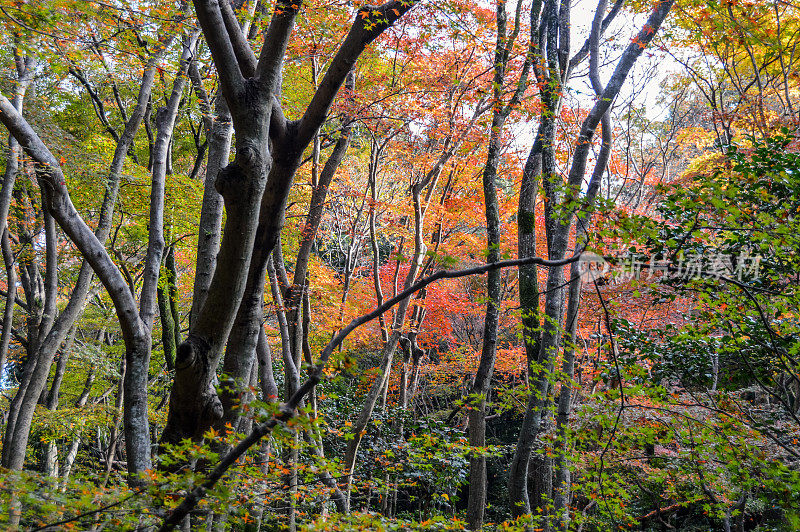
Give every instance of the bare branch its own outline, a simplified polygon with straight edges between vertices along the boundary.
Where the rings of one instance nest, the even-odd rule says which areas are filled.
[[[569,62],[568,71],[571,71],[586,58],[590,50],[590,41],[591,37],[588,37],[582,46],[572,57]],[[600,35],[602,35],[610,24],[618,14],[625,0],[616,0],[609,13],[603,18],[600,30]],[[603,5],[608,4],[605,0],[602,1]]]

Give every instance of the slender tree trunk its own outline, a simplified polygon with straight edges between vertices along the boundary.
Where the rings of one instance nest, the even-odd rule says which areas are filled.
[[[347,477],[347,499],[349,512],[350,488],[359,446],[377,401],[387,387],[393,359],[406,319],[407,310],[411,301],[410,295],[398,304],[392,326],[392,332],[382,351],[379,376],[373,384],[363,402],[361,411],[350,432],[353,436],[348,442],[344,460],[344,470]],[[454,152],[454,148],[449,147],[423,179],[412,186],[412,196],[415,212],[415,242],[414,253],[404,283],[404,289],[408,289],[415,280],[422,266],[425,253],[427,249],[423,241],[423,231],[424,217],[434,189],[444,166]],[[427,191],[423,200],[421,193],[426,187]]]
[[[0,382],[2,379],[6,362],[13,324],[14,306],[17,293],[17,278],[14,255],[11,248],[7,224],[8,214],[18,171],[20,148],[19,144],[14,136],[10,134],[8,140],[8,150],[6,158],[6,164],[0,196],[0,234],[3,258],[6,271],[7,293],[4,311],[2,336],[0,338]],[[12,101],[14,108],[21,112],[25,93],[33,78],[33,70],[35,63],[32,57],[21,58],[18,54],[19,50],[15,47],[14,53],[15,57],[17,78]]]
[[[104,486],[108,483],[113,466],[120,434],[119,430],[123,415],[123,408],[125,391],[123,383],[124,383],[127,369],[126,358],[123,357],[120,363],[120,378],[117,390],[114,407],[114,418],[109,437],[109,442],[104,454],[105,460],[105,468],[103,478],[101,485]]]
[[[156,137],[152,154],[152,172],[147,251],[143,274],[139,316],[140,323],[135,336],[125,338],[126,350],[126,370],[124,382],[123,420],[129,481],[132,485],[139,485],[145,482],[139,475],[151,467],[151,446],[148,413],[148,386],[150,359],[152,344],[152,329],[155,316],[158,282],[164,248],[164,216],[165,184],[168,171],[167,165],[172,136],[187,78],[186,73],[199,36],[199,30],[194,30],[184,37],[179,70],[174,80],[172,90],[166,106],[158,109],[156,116]]]
[[[470,446],[477,449],[470,458],[469,481],[469,495],[467,507],[467,524],[471,530],[481,529],[483,523],[487,494],[486,458],[482,450],[486,445],[485,433],[486,427],[486,397],[489,391],[496,358],[499,315],[502,296],[501,270],[494,270],[487,273],[487,304],[485,313],[481,355],[478,368],[469,395],[470,404],[468,429]],[[502,94],[510,53],[519,32],[522,2],[518,3],[513,27],[509,33],[505,2],[497,1],[496,8],[497,38],[494,57],[493,98],[494,109],[487,151],[487,157],[482,176],[487,230],[487,263],[498,262],[500,255],[500,219],[496,180],[502,146],[502,135],[504,124],[512,109],[523,95],[527,86],[527,76],[533,57],[528,54],[514,94],[509,102],[502,102]]]
[[[17,293],[17,276],[15,266],[15,258],[11,247],[7,221],[19,164],[20,146],[14,135],[10,133],[8,143],[8,151],[2,189],[0,193],[0,231],[2,231],[2,251],[7,274],[7,292],[4,316],[2,336],[0,340],[0,379],[5,367],[13,325],[14,306]],[[35,64],[32,58],[21,58],[16,47],[15,52],[17,80],[11,104],[18,112],[22,112],[24,97],[27,88],[32,80],[32,70]],[[19,405],[18,397],[23,386],[27,387],[27,382],[21,382],[16,396],[9,406],[9,410],[6,422],[6,429],[3,442],[2,460],[0,464],[7,466],[9,449],[6,441],[13,436]]]
[[[16,261],[10,243],[9,235],[7,229],[3,229],[0,244],[6,271],[7,291],[3,317],[3,325],[2,334],[0,337],[0,382],[2,381],[8,353],[13,327],[14,306],[17,293],[17,282]]]
[[[375,143],[373,139],[373,148],[371,152],[369,171],[369,181],[368,185],[370,192],[370,199],[368,215],[370,242],[373,259],[372,268],[372,278],[376,296],[376,301],[377,305],[383,304],[384,298],[380,275],[381,257],[377,238],[376,227],[376,219],[377,215],[375,207],[377,203],[377,164],[376,155],[373,155]],[[385,318],[382,314],[379,318],[381,337],[384,343],[388,342],[389,336],[389,332],[386,323]]]
[[[268,275],[270,282],[270,287],[281,339],[281,352],[284,368],[285,396],[287,399],[293,395],[298,388],[300,376],[291,351],[291,339],[289,335],[289,329],[286,317],[278,274],[274,265],[279,254],[274,252],[272,259],[268,263]]]
[[[469,414],[469,446],[478,449],[485,447],[485,423],[486,396],[489,392],[496,356],[499,315],[499,307],[501,303],[501,271],[495,270],[487,273],[487,304],[485,314],[482,350],[478,367],[469,396],[470,407]],[[495,114],[488,151],[487,161],[483,173],[483,182],[487,227],[487,262],[495,262],[499,261],[500,229],[499,208],[495,180],[499,163],[500,139],[504,118]],[[487,495],[486,458],[482,451],[478,450],[470,457],[469,482],[469,494],[467,510],[467,524],[473,531],[482,527]]]
[[[524,167],[520,190],[517,221],[518,229],[518,258],[532,257],[537,255],[536,228],[536,204],[538,196],[542,161],[541,146],[541,139],[537,136]],[[538,269],[536,265],[519,266],[519,297],[523,328],[522,335],[527,361],[527,374],[531,373],[531,365],[538,359],[540,322],[539,317],[539,292]]]
[[[11,469],[22,469],[35,406],[45,386],[53,357],[70,329],[81,313],[91,286],[92,272],[90,261],[104,260],[103,251],[95,248],[101,254],[92,256],[84,245],[93,239],[92,246],[102,246],[108,236],[110,228],[124,162],[146,110],[154,80],[157,63],[173,38],[169,36],[164,43],[164,48],[152,54],[145,68],[136,104],[127,122],[115,150],[114,157],[110,166],[108,180],[96,230],[93,236],[77,214],[69,198],[63,179],[50,192],[44,193],[43,203],[62,228],[72,237],[84,253],[85,260],[82,266],[68,303],[55,320],[38,347],[38,361],[23,395],[19,398],[13,422],[6,430],[3,447],[3,465]],[[62,171],[47,149],[19,113],[9,106],[0,116],[5,124],[20,143],[43,167],[38,177],[41,182],[47,182]],[[5,106],[8,101],[0,96],[0,105]]]
[[[262,400],[272,402],[276,401],[278,397],[278,388],[274,378],[273,369],[272,353],[265,333],[262,327],[258,337],[258,342],[256,351],[258,366],[260,387],[262,394]]]
[[[170,246],[167,251],[165,265],[157,289],[157,299],[162,335],[162,343],[167,370],[173,370],[176,350],[180,339],[179,333],[180,327],[176,320],[177,314],[175,293],[176,275],[174,264],[174,246]]]
[[[73,325],[65,340],[61,350],[61,355],[59,358],[51,387],[47,395],[46,406],[50,411],[55,411],[58,405],[60,389],[69,359],[73,342],[77,327],[77,325]]]
[[[555,483],[553,493],[555,515],[561,531],[568,528],[570,519],[569,506],[571,486],[571,476],[569,466],[569,437],[568,430],[573,397],[572,384],[575,372],[575,344],[582,283],[580,267],[580,263],[576,262],[570,266],[570,280],[566,319],[566,338],[563,355],[562,368],[563,378],[558,402],[556,423],[557,427],[555,470]],[[601,146],[583,203],[583,209],[576,213],[576,222],[575,253],[581,252],[588,242],[588,233],[595,198],[601,186],[603,176],[610,158],[612,137],[612,124],[609,109],[601,117]],[[603,89],[599,76],[599,46],[600,32],[603,15],[606,9],[607,0],[600,0],[593,22],[590,37],[590,80],[597,96],[601,97]]]
[[[76,437],[70,444],[70,446],[65,456],[61,469],[61,478],[59,484],[60,491],[65,491],[69,480],[76,457],[80,448],[81,441],[80,437]]]
[[[559,183],[552,150],[547,148],[552,145],[547,116],[543,116],[541,134],[542,144],[542,172],[546,196],[545,215],[549,257],[556,260],[563,258],[567,250],[570,228],[576,207],[570,207],[566,217],[563,212],[555,215],[555,205],[573,206],[581,187],[595,130],[615,99],[633,65],[659,28],[674,3],[668,0],[657,4],[644,27],[623,53],[607,85],[584,121],[573,152],[572,161],[566,183]],[[564,306],[564,268],[550,268],[547,283],[547,295],[545,303],[545,317],[539,353],[539,372],[528,403],[511,467],[509,485],[512,514],[517,517],[531,512],[527,489],[528,466],[536,437],[549,406],[550,375],[553,371],[560,343]],[[559,32],[563,31],[565,16],[568,23],[568,13],[559,12],[554,0],[547,0],[544,11],[547,22],[547,52],[550,87],[563,84],[560,72],[568,71],[563,51],[558,49]],[[543,96],[546,109],[558,108],[553,101],[557,93],[545,92]],[[563,195],[558,189],[564,188]],[[600,2],[605,7],[605,0]]]
[[[51,387],[47,395],[45,406],[49,411],[55,411],[58,405],[60,388],[69,358],[76,328],[75,324],[66,339],[59,358]],[[56,441],[50,440],[45,443],[45,458],[44,470],[46,476],[59,477],[58,451]]]
[[[61,469],[60,491],[65,491],[68,483],[71,472],[81,444],[81,437],[77,435],[70,445],[69,449],[66,454]],[[94,366],[90,369],[83,389],[75,404],[76,407],[81,408],[85,406],[88,400],[95,377]],[[121,410],[118,414],[118,418],[121,418]],[[120,379],[120,387],[122,380]]]

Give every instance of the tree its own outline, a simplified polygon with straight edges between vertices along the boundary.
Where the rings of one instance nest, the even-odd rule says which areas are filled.
[[[548,103],[530,159],[532,168],[538,169],[539,150],[541,150],[541,173],[546,199],[546,228],[549,258],[557,261],[566,255],[573,215],[577,214],[577,196],[580,190],[594,133],[622,86],[631,68],[656,33],[672,6],[673,2],[665,1],[657,3],[644,27],[627,47],[605,87],[600,84],[595,59],[592,71],[592,85],[599,98],[583,122],[575,146],[567,179],[560,179],[556,172],[553,141],[553,114],[558,105],[558,94],[568,72],[568,36],[563,33],[570,15],[568,5],[557,11],[556,2],[547,2],[542,11],[544,40],[547,44],[543,54],[547,59],[547,70],[539,75],[555,90],[543,98]],[[563,330],[564,299],[563,294],[564,274],[562,269],[554,268],[548,272],[544,316],[537,363],[539,367],[525,415],[511,468],[510,491],[513,512],[518,516],[531,512],[527,488],[528,468],[535,437],[547,412],[550,383]],[[587,50],[596,56],[606,3],[601,1],[594,20]],[[552,494],[557,503],[556,515],[559,520],[568,497],[565,492]],[[596,184],[604,169],[605,163],[601,154],[599,167],[594,180]],[[561,472],[559,482],[566,489],[565,472]],[[571,364],[567,356],[565,365],[568,376]],[[607,138],[603,140],[606,152],[611,148]],[[591,208],[593,197],[587,195],[587,207]],[[589,191],[594,191],[599,184],[589,186]],[[543,468],[545,475],[550,475],[548,468]],[[570,403],[565,393],[566,404]]]
[[[380,6],[213,0],[171,6],[160,2],[59,2],[0,3],[0,23],[10,37],[0,48],[9,75],[1,79],[0,118],[11,133],[0,212],[5,270],[2,356],[8,360],[0,403],[6,422],[0,497],[10,525],[27,527],[212,528],[477,529],[492,521],[502,528],[741,527],[748,521],[781,528],[791,525],[799,428],[794,240],[795,182],[793,7],[779,3],[684,4],[661,32],[673,2],[598,2],[584,44],[571,50],[578,22],[569,2],[549,0],[503,4],[389,2]],[[640,103],[659,80],[658,105]],[[681,60],[667,77],[663,53]],[[632,20],[642,30],[628,43]]]
[[[55,233],[51,225],[47,301],[48,318],[39,332],[28,331],[42,338],[37,343],[12,406],[3,446],[3,463],[13,469],[22,469],[34,408],[46,384],[53,357],[83,308],[89,291],[93,268],[103,282],[109,287],[121,318],[127,325],[125,335],[129,343],[130,357],[139,357],[146,378],[150,350],[149,325],[143,325],[134,309],[133,297],[119,271],[103,248],[103,243],[108,236],[123,164],[145,112],[156,71],[158,61],[175,36],[163,36],[156,51],[151,54],[145,68],[135,107],[125,122],[109,171],[109,180],[97,230],[93,233],[79,215],[69,197],[60,163],[16,108],[3,95],[0,101],[3,122],[20,145],[36,164],[36,178],[45,189],[42,193],[45,217],[52,217],[79,248],[86,259],[67,307],[55,318],[56,281]],[[126,423],[130,431],[127,442],[133,476],[150,467],[149,441],[134,438],[138,430],[147,436],[146,389],[140,381],[128,390],[136,390],[135,395],[129,393]],[[153,232],[154,244],[150,260],[156,281],[161,252],[157,245],[158,233]],[[152,317],[153,309],[149,308],[147,292],[143,292],[143,307],[144,319]],[[143,371],[129,364],[129,383],[137,375],[141,380]]]
[[[496,6],[497,40],[494,59],[493,98],[493,112],[486,161],[482,174],[487,230],[487,259],[489,263],[498,262],[500,255],[500,221],[496,179],[500,160],[501,142],[504,125],[510,114],[523,98],[528,84],[528,77],[534,57],[536,32],[531,32],[530,41],[515,89],[507,102],[503,101],[503,90],[514,44],[521,29],[521,16],[523,4],[520,0],[517,5],[512,29],[509,34],[505,4],[499,1]],[[476,448],[485,447],[485,420],[486,398],[495,364],[497,345],[497,334],[501,296],[501,270],[494,270],[487,274],[487,304],[485,316],[482,349],[479,364],[470,393],[470,401],[474,402],[469,417],[469,430],[470,444]],[[487,486],[485,457],[479,449],[470,461],[470,489],[467,520],[471,529],[479,529],[483,523]],[[535,27],[538,3],[534,2],[530,12],[531,28]]]

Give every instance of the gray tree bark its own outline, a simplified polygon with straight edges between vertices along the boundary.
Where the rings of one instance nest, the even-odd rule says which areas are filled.
[[[494,110],[487,151],[487,157],[482,176],[487,230],[487,263],[494,263],[500,259],[500,227],[499,206],[496,187],[496,179],[500,161],[503,128],[510,113],[522,98],[527,87],[528,74],[533,58],[530,47],[513,95],[508,103],[502,101],[503,88],[506,83],[506,71],[511,53],[520,29],[520,21],[523,2],[518,2],[512,31],[508,33],[508,24],[504,1],[499,1],[496,6],[497,40],[494,54],[493,103]],[[470,446],[476,448],[485,447],[486,413],[486,398],[489,392],[497,352],[497,333],[502,295],[501,271],[494,270],[487,273],[487,304],[485,314],[482,347],[479,364],[469,395],[470,408],[468,429]],[[469,482],[469,494],[467,508],[467,523],[470,529],[477,530],[482,528],[487,494],[486,457],[481,451],[470,457]],[[531,19],[536,14],[532,10]]]
[[[631,68],[646,46],[650,42],[673,5],[673,0],[667,0],[657,4],[644,27],[623,53],[607,85],[584,121],[573,152],[572,161],[563,195],[558,193],[555,165],[548,152],[549,131],[540,132],[543,138],[543,162],[542,167],[545,193],[547,197],[545,213],[549,257],[553,260],[564,257],[567,249],[570,228],[575,211],[574,205],[582,183],[595,130],[618,94]],[[527,488],[528,468],[536,437],[549,405],[550,379],[558,353],[563,327],[564,297],[563,293],[564,277],[563,268],[552,268],[548,273],[545,315],[539,353],[540,370],[533,385],[512,463],[509,485],[512,513],[516,516],[529,514],[531,510]],[[565,81],[559,72],[569,71],[569,65],[559,47],[559,32],[563,29],[564,9],[558,10],[554,0],[546,0],[543,18],[547,18],[546,52],[550,83],[559,85]],[[556,216],[555,204],[560,204],[563,211]]]
[[[580,267],[580,263],[573,263],[570,267],[570,274],[566,320],[566,331],[562,362],[562,372],[563,378],[559,395],[556,418],[556,457],[554,461],[555,477],[553,489],[554,513],[560,530],[567,530],[570,521],[569,504],[571,496],[571,473],[569,467],[569,452],[568,429],[573,398],[572,383],[575,371],[575,344],[582,283]],[[612,132],[612,123],[609,109],[601,116],[601,145],[583,202],[581,210],[575,213],[576,223],[575,252],[579,254],[588,243],[588,232],[596,195],[600,189],[603,177],[611,154]],[[599,45],[602,20],[607,4],[607,0],[600,0],[592,25],[589,40],[590,45],[589,68],[590,82],[597,96],[602,97],[603,89],[599,74]]]
[[[137,103],[118,144],[111,170],[111,183],[107,190],[97,234],[93,233],[79,215],[71,201],[62,170],[57,160],[29,125],[4,96],[0,96],[0,118],[37,165],[37,173],[45,208],[77,246],[87,261],[68,305],[53,325],[42,346],[43,358],[37,366],[22,402],[15,427],[15,433],[9,453],[10,468],[21,468],[35,402],[29,401],[29,395],[38,398],[45,383],[53,355],[67,331],[79,313],[88,292],[92,268],[102,281],[115,305],[126,346],[126,356],[130,365],[125,384],[130,396],[125,398],[125,420],[127,457],[130,484],[141,483],[140,473],[150,467],[150,446],[147,422],[147,369],[151,345],[150,337],[155,305],[155,291],[163,246],[163,237],[159,228],[163,227],[163,177],[159,178],[165,170],[166,158],[159,168],[154,163],[153,184],[151,195],[151,224],[140,309],[136,307],[133,294],[103,246],[108,230],[122,164],[129,149],[122,149],[125,143],[129,146],[145,112],[155,72],[155,65],[163,49],[151,57],[145,72]],[[188,65],[189,52],[185,49],[182,65]],[[165,49],[174,37],[165,37]],[[165,121],[163,131],[172,131]]]
[[[5,170],[0,197],[0,234],[3,258],[6,271],[7,291],[4,309],[2,334],[0,338],[0,379],[2,379],[6,363],[13,326],[14,307],[17,293],[17,277],[15,257],[11,248],[7,224],[7,220],[15,182],[18,171],[20,147],[13,135],[9,135]],[[21,113],[25,93],[33,78],[33,70],[35,63],[32,57],[21,57],[15,47],[14,53],[17,78],[12,99],[12,105]]]
[[[265,35],[261,56],[256,59],[227,3],[210,0],[195,0],[196,13],[219,73],[221,89],[230,110],[236,135],[236,154],[234,162],[220,172],[214,184],[224,199],[227,216],[225,231],[205,301],[198,310],[187,337],[178,350],[168,420],[161,440],[166,443],[174,443],[184,438],[198,438],[223,416],[223,409],[213,385],[216,367],[236,319],[241,324],[236,343],[230,342],[230,349],[236,349],[235,358],[250,358],[254,352],[259,334],[261,302],[268,259],[283,226],[286,199],[303,152],[324,120],[335,96],[358,57],[365,47],[412,6],[397,2],[390,2],[364,13],[369,20],[357,17],[314,95],[303,117],[297,122],[286,122],[277,103],[282,62],[300,5],[281,6],[273,15]]]

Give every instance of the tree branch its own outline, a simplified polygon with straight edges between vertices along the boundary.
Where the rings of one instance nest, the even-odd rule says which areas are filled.
[[[126,285],[122,275],[96,236],[82,219],[71,201],[62,170],[57,160],[27,122],[2,93],[0,93],[0,119],[39,167],[37,174],[45,201],[43,201],[63,230],[76,245],[102,281],[114,303],[124,335],[137,335],[140,324],[133,295]]]
[[[255,75],[257,60],[246,38],[230,3],[228,0],[220,0],[220,10],[222,18],[233,48],[233,51],[237,59],[241,73],[245,78],[250,78]]]
[[[363,50],[389,27],[416,4],[417,0],[394,0],[377,7],[365,6],[359,9],[355,20],[341,46],[334,57],[319,86],[298,125],[297,140],[302,147],[308,144],[324,121],[338,91],[344,82],[348,73],[352,69]]]
[[[281,68],[290,36],[292,32],[297,14],[302,5],[302,0],[288,1],[279,0],[276,4],[274,11],[265,35],[261,53],[255,71],[255,76],[258,80],[267,85],[268,90],[277,91],[280,78]]]
[[[233,105],[239,95],[244,92],[245,81],[236,53],[221,12],[220,1],[227,2],[227,0],[193,0],[198,19],[218,72],[221,90],[229,104]]]
[[[584,121],[577,141],[572,166],[569,173],[568,182],[573,192],[577,190],[584,176],[588,156],[591,146],[591,140],[602,117],[611,106],[635,62],[654,37],[676,0],[662,0],[656,5],[645,24],[628,46],[623,54],[602,94]]]
[[[570,72],[587,57],[589,53],[591,36],[586,40],[582,46],[573,56],[569,61],[568,70]],[[624,0],[616,0],[610,12],[603,18],[600,29],[600,37],[604,32],[617,15],[622,7]]]

